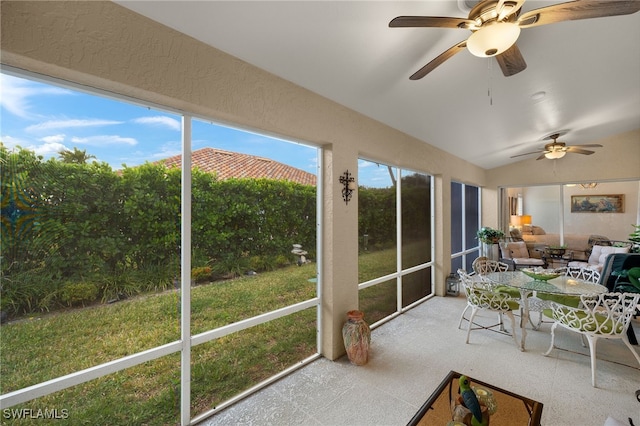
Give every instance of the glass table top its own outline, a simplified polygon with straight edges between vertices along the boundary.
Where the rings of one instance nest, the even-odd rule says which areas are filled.
[[[492,402],[490,406],[479,396],[480,404],[487,406],[490,417],[486,422],[492,426],[540,426],[541,417],[543,408],[543,403],[531,399],[487,383],[469,377],[472,388],[477,395],[481,393],[490,395]],[[471,424],[468,422],[453,422],[455,406],[460,404],[459,385],[460,372],[450,371],[438,387],[431,395],[406,426],[463,425]]]
[[[538,281],[526,275],[520,271],[508,271],[504,272],[495,272],[485,275],[489,280],[495,283],[515,288],[550,293],[572,295],[606,293],[608,287],[567,276],[561,276],[545,281]]]

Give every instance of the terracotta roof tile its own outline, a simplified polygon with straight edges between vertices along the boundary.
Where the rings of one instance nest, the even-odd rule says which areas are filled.
[[[286,180],[308,185],[316,186],[316,175],[266,158],[245,154],[226,151],[214,148],[203,148],[192,152],[192,166],[209,173],[214,173],[222,180],[232,178],[265,178],[279,180]],[[169,167],[181,167],[181,154],[156,162],[165,164]]]

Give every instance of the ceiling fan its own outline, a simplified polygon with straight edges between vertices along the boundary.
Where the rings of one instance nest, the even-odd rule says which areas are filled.
[[[527,66],[520,51],[515,43],[522,28],[526,28],[565,21],[631,14],[640,10],[640,0],[577,0],[544,7],[520,14],[525,0],[480,0],[469,12],[468,18],[417,16],[399,16],[390,21],[389,27],[429,27],[463,29],[473,31],[468,39],[458,43],[442,53],[411,76],[411,81],[420,79],[466,47],[473,55],[480,57],[495,57],[504,75],[511,76],[523,71]]]
[[[551,139],[553,142],[546,144],[543,149],[513,156],[511,158],[519,157],[536,153],[543,153],[535,160],[548,159],[558,159],[564,157],[568,153],[574,153],[586,155],[592,155],[595,151],[583,149],[584,148],[590,148],[603,147],[599,144],[572,145],[568,146],[563,142],[558,142],[557,139],[565,133],[555,133],[543,138],[547,140]]]

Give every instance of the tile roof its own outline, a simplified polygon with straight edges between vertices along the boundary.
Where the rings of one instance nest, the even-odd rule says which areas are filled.
[[[192,166],[206,172],[216,174],[220,180],[232,178],[265,178],[279,180],[286,180],[307,185],[316,185],[316,175],[279,162],[266,158],[212,148],[203,148],[192,152]],[[181,154],[156,162],[165,164],[169,167],[181,167]]]

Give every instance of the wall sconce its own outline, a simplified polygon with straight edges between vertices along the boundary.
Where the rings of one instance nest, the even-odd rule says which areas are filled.
[[[339,182],[344,185],[342,192],[343,199],[347,205],[350,200],[353,192],[357,186],[354,179],[347,169],[339,178]]]

